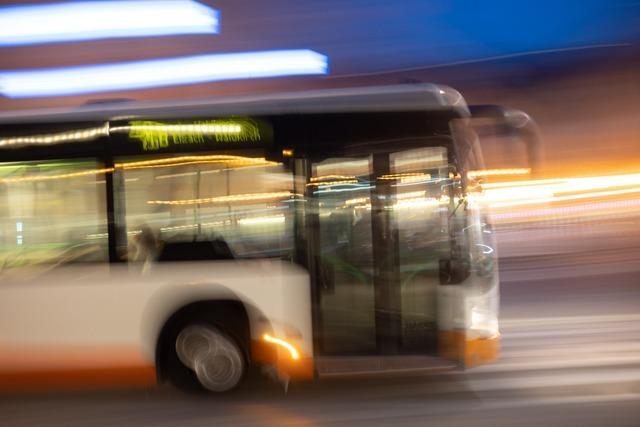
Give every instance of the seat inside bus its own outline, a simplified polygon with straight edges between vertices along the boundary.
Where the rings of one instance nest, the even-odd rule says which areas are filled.
[[[201,241],[187,241],[167,242],[163,245],[157,258],[157,262],[190,261],[219,260],[231,260],[235,258],[227,243],[221,239]]]

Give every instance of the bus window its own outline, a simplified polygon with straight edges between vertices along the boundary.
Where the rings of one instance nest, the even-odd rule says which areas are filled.
[[[150,227],[161,242],[196,241],[213,241],[220,239],[226,242],[234,254],[240,258],[263,257],[288,257],[292,249],[292,235],[293,207],[289,201],[293,194],[293,177],[281,164],[267,161],[262,158],[221,155],[200,155],[117,162],[115,185],[125,189],[120,191],[122,218],[126,224],[129,246],[133,246],[135,237],[145,227]]]
[[[26,267],[42,264],[52,265],[73,262],[107,261],[108,257],[105,183],[104,172],[95,161],[51,161],[45,162],[0,163],[0,265],[3,270],[16,267]]]

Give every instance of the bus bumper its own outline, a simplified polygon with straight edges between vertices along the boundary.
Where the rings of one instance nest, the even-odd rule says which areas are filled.
[[[455,330],[453,331],[440,331],[438,341],[439,355],[446,359],[456,361],[466,367],[473,367],[493,362],[498,359],[500,350],[500,338],[499,334],[489,337],[476,336],[472,332],[464,330]]]

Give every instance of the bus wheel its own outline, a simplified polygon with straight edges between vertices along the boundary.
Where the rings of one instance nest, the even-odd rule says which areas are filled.
[[[180,330],[175,339],[175,354],[183,366],[188,368],[194,373],[200,386],[211,392],[224,392],[235,388],[243,378],[246,367],[243,353],[233,339],[211,325],[205,324],[190,324]],[[179,377],[185,378],[183,373],[177,373]]]

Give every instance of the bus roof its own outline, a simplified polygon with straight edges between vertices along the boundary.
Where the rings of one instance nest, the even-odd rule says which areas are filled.
[[[432,84],[406,84],[400,85],[331,89],[290,92],[252,96],[241,96],[175,101],[136,101],[89,103],[79,107],[59,108],[4,112],[0,113],[0,124],[92,121],[137,118],[171,118],[192,117],[206,115],[216,116],[237,115],[247,116],[316,113],[367,112],[437,110],[455,110],[460,116],[468,116],[469,112],[465,101],[461,94],[450,87]]]

